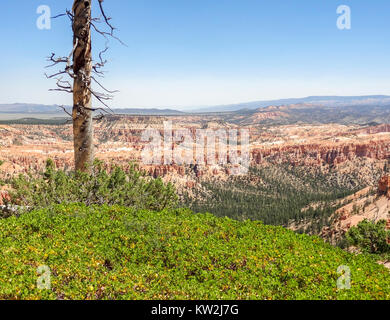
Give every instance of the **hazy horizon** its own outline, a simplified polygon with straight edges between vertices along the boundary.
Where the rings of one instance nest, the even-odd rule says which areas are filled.
[[[150,110],[154,109],[161,110],[171,110],[183,112],[200,111],[206,111],[207,108],[219,107],[219,108],[231,106],[237,106],[241,105],[250,104],[272,102],[282,102],[282,100],[300,100],[303,102],[292,102],[295,103],[305,103],[304,99],[305,100],[312,98],[322,98],[326,99],[333,98],[349,98],[354,99],[380,97],[386,98],[390,98],[390,95],[371,94],[367,95],[347,96],[315,96],[293,97],[278,99],[265,100],[261,99],[253,101],[244,101],[232,103],[217,105],[202,105],[190,107],[185,108],[180,106],[158,106],[144,107],[132,106],[122,107],[110,106],[114,109],[135,109],[133,110],[141,109]],[[55,104],[49,105],[40,103],[30,102],[24,102],[2,103],[0,100],[0,105],[13,105],[42,106],[49,107],[56,106],[60,106],[59,104]],[[58,109],[52,112],[56,113],[63,110]],[[72,107],[71,103],[70,105],[66,105],[66,107]],[[211,113],[214,110],[210,110]]]

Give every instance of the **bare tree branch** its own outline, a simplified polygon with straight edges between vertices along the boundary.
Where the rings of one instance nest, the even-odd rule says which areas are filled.
[[[66,106],[60,105],[62,106],[58,106],[63,109],[63,111],[71,117],[72,117],[72,114],[67,111],[65,107]]]
[[[113,94],[119,92],[116,90],[109,91],[96,77],[103,78],[105,73],[103,69],[108,61],[102,57],[109,50],[108,43],[108,38],[112,38],[120,42],[121,44],[126,46],[121,40],[114,35],[116,29],[111,22],[111,18],[105,12],[103,4],[104,0],[97,0],[99,6],[101,17],[90,17],[88,20],[89,24],[95,32],[103,36],[107,41],[104,49],[99,52],[98,57],[99,60],[92,66],[92,71],[95,76],[85,74],[78,72],[77,76],[81,78],[82,86],[86,88],[98,102],[104,106],[103,108],[90,108],[77,106],[79,112],[82,112],[81,108],[91,111],[96,111],[100,110],[106,113],[114,113],[108,104],[109,100],[113,99]],[[50,68],[64,63],[64,67],[59,71],[49,75],[45,73],[46,78],[51,79],[56,79],[56,84],[57,88],[48,90],[51,91],[58,91],[72,93],[73,91],[73,87],[70,81],[62,78],[65,76],[72,80],[76,78],[73,68],[73,58],[75,51],[79,44],[80,39],[76,37],[71,51],[68,56],[57,56],[53,53],[46,59],[50,64],[45,68]],[[73,25],[74,19],[73,11],[67,10],[63,13],[52,17],[52,19],[63,17],[68,17]],[[92,81],[105,92],[103,93],[95,91],[92,87]],[[99,28],[97,24],[104,23],[108,27],[108,31]],[[93,120],[101,120],[104,116],[102,113]],[[67,112],[64,107],[60,107],[69,115],[73,116]]]

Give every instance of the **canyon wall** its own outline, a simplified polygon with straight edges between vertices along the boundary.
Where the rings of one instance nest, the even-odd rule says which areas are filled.
[[[295,165],[327,165],[336,166],[342,163],[359,158],[369,158],[375,160],[385,160],[390,158],[390,125],[385,125],[362,128],[358,126],[330,125],[315,125],[297,126],[290,125],[268,128],[257,126],[241,127],[250,131],[250,153],[252,166],[275,162],[283,162]],[[116,117],[96,124],[95,133],[96,156],[104,161],[120,164],[125,164],[132,160],[140,163],[152,176],[163,176],[173,172],[183,176],[189,168],[177,165],[165,166],[167,165],[143,166],[141,160],[141,152],[145,145],[141,140],[141,134],[147,128],[153,128],[163,131],[163,121],[173,121],[174,128],[187,128],[192,132],[203,127],[215,129],[226,128],[239,128],[235,125],[212,119],[206,122],[197,117]],[[10,174],[43,168],[47,158],[52,158],[59,168],[71,169],[73,165],[73,156],[72,133],[70,125],[57,126],[41,125],[1,125],[0,130],[0,157],[5,163],[0,169],[4,173]],[[198,166],[192,169],[197,177],[205,174],[216,175],[220,173],[229,173],[229,169],[205,166]]]

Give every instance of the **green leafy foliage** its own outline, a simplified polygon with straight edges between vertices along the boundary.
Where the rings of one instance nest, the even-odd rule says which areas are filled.
[[[371,257],[364,255],[356,256],[325,243],[317,237],[296,234],[281,227],[266,226],[259,222],[245,221],[240,222],[226,218],[218,218],[210,214],[195,214],[185,209],[169,210],[157,212],[114,206],[90,206],[74,205],[59,205],[0,220],[0,299],[7,299],[390,299],[390,274],[388,270],[372,261]],[[337,272],[340,265],[347,265],[351,271],[351,290],[337,290],[337,280],[342,275]],[[38,266],[48,266],[51,271],[51,289],[37,289]]]
[[[54,204],[85,203],[87,206],[94,204],[121,205],[140,209],[161,210],[175,206],[177,198],[173,184],[164,184],[161,179],[154,179],[146,176],[143,172],[136,170],[135,166],[131,164],[127,171],[119,167],[115,167],[108,173],[101,161],[95,161],[90,173],[78,172],[66,172],[56,169],[52,160],[48,160],[45,171],[37,176],[32,174],[26,175],[20,175],[9,182],[12,188],[10,195],[13,203],[24,207],[35,208],[41,208],[50,206]]]
[[[367,253],[377,254],[381,254],[390,253],[390,246],[389,242],[390,238],[390,231],[386,230],[386,221],[384,220],[380,221],[376,223],[364,220],[355,227],[351,228],[346,235],[346,238],[349,244],[358,247],[363,251]]]

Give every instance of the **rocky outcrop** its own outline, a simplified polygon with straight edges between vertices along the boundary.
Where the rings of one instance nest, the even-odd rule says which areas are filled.
[[[343,199],[341,203],[346,202],[348,203],[337,210],[331,219],[333,221],[331,226],[323,228],[321,236],[334,244],[341,240],[349,229],[357,225],[364,220],[376,222],[383,220],[387,220],[387,228],[390,229],[390,195],[389,191],[390,185],[390,180],[389,176],[384,176],[379,180],[377,192],[373,194],[370,187],[364,189],[353,195]]]
[[[251,155],[253,160],[256,164],[260,164],[268,159],[272,159],[274,161],[288,162],[292,164],[320,164],[336,165],[357,158],[361,158],[365,157],[377,160],[384,160],[390,158],[390,140],[385,140],[381,141],[369,142],[362,144],[357,144],[353,142],[349,143],[319,144],[321,143],[313,144],[289,145],[285,146],[265,148],[256,148],[251,151]]]
[[[381,178],[379,182],[378,191],[379,194],[387,196],[390,200],[390,176],[386,175]]]

